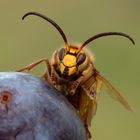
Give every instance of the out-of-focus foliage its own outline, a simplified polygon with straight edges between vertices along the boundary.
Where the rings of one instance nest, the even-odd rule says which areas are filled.
[[[117,103],[105,94],[107,91],[103,89],[100,100],[99,101],[97,114],[93,120],[91,128],[94,134],[94,140],[106,140],[111,139],[116,140],[121,139],[125,140],[140,139],[139,126],[140,111],[139,106],[140,108],[140,90],[139,86],[140,82],[140,54],[139,56],[140,48],[140,40],[139,42],[140,32],[139,28],[140,22],[140,0],[114,0],[98,1],[96,0],[92,1],[72,0],[68,1],[64,0],[54,1],[49,0],[35,1],[32,0],[28,1],[26,0],[22,1],[16,0],[12,1],[4,0],[0,0],[0,15],[1,19],[0,26],[0,71],[11,71],[24,66],[34,61],[44,57],[50,58],[54,50],[63,45],[63,41],[56,30],[48,23],[37,17],[29,17],[22,22],[21,18],[27,11],[35,11],[40,12],[54,19],[63,29],[71,42],[83,42],[94,34],[107,31],[119,31],[127,33],[135,39],[136,45],[134,46],[126,39],[119,37],[106,37],[98,40],[88,45],[88,47],[95,56],[95,67],[119,90],[120,90],[132,105],[135,111],[131,113],[127,111]],[[44,64],[36,68],[33,72],[34,74],[39,75],[44,72]]]

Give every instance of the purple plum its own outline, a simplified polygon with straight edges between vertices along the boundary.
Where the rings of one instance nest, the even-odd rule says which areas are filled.
[[[13,72],[0,72],[0,140],[87,140],[86,136],[86,132],[84,126],[77,113],[73,107],[62,94],[49,85],[47,82],[30,74],[25,73]]]

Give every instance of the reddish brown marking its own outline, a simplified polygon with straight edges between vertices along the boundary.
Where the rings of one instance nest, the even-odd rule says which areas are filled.
[[[5,94],[2,98],[3,101],[7,102],[8,100],[8,96],[6,95]]]
[[[11,97],[11,93],[8,91],[4,91],[0,92],[0,102],[4,104],[8,104],[9,100],[10,102]]]
[[[93,74],[95,78],[99,73],[99,70],[98,72],[95,68],[94,70],[94,74]]]

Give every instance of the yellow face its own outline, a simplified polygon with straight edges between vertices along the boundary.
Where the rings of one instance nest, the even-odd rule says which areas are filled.
[[[60,70],[61,74],[63,74],[69,76],[74,74],[74,72],[75,74],[77,70],[76,63],[76,57],[74,55],[66,54],[63,59],[61,63],[60,64]]]
[[[70,54],[66,54],[64,58],[63,59],[62,63],[66,66],[71,67],[76,66],[76,57],[75,56]]]
[[[60,62],[59,68],[61,75],[63,75],[64,78],[66,78],[73,75],[78,71],[78,67],[85,59],[85,55],[78,54],[76,53],[78,48],[74,47],[69,47],[67,51],[65,48],[61,48],[59,52],[59,56]]]

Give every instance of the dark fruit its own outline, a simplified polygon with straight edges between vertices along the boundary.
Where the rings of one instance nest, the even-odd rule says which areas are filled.
[[[83,125],[75,110],[65,98],[58,92],[53,88],[49,86],[46,82],[29,74],[14,72],[0,72],[0,140],[86,140],[86,133]]]

